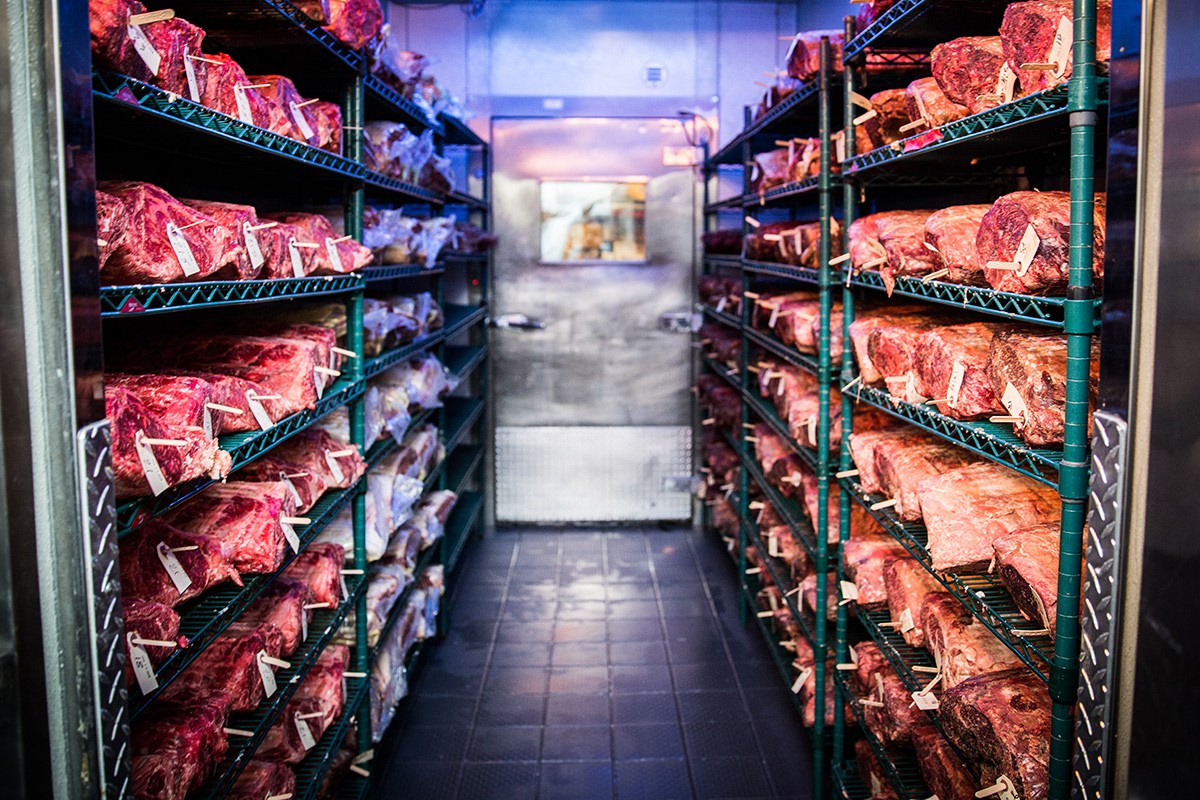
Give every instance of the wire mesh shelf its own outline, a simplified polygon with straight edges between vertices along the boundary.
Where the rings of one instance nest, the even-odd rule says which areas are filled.
[[[754,614],[754,618],[758,626],[783,683],[788,688],[793,707],[803,720],[804,708],[797,691],[791,691],[795,678],[795,672],[792,665],[795,654],[782,646],[776,632],[767,619]],[[754,575],[743,575],[739,581],[742,593],[746,598],[750,609],[757,611],[758,596],[763,584]],[[812,640],[811,633],[804,633],[808,638]],[[749,543],[748,547],[753,547],[753,543]],[[811,625],[807,630],[811,632]]]
[[[723,269],[733,269],[740,270],[742,267],[742,261],[741,257],[737,255],[719,254],[704,254],[703,259],[707,265]]]
[[[747,546],[754,549],[758,554],[763,569],[783,596],[783,601],[793,619],[810,645],[814,642],[815,617],[803,609],[803,599],[796,589],[796,584],[788,573],[786,564],[763,550],[762,541],[756,525],[749,519],[741,516],[741,523],[748,541]]]
[[[445,568],[447,572],[452,572],[456,565],[472,532],[480,520],[484,504],[484,496],[478,491],[469,491],[461,494],[447,522],[445,535],[450,546]]]
[[[817,356],[801,353],[794,348],[785,344],[772,335],[766,332],[753,327],[743,327],[742,332],[745,337],[773,355],[777,356],[790,364],[821,378]],[[832,381],[840,369],[832,363],[824,378],[825,381]]]
[[[806,82],[756,120],[716,153],[708,159],[705,166],[710,168],[723,164],[738,164],[742,162],[742,145],[748,142],[754,143],[756,139],[780,129],[794,130],[806,115],[810,116],[815,130],[816,116],[815,100],[818,94],[818,81],[812,80]]]
[[[188,309],[208,308],[347,293],[360,290],[364,283],[363,277],[356,274],[315,277],[237,281],[214,281],[149,285],[104,286],[100,288],[101,316],[105,318],[120,318]]]
[[[471,475],[473,475],[482,462],[484,451],[480,445],[460,446],[447,456],[446,477],[446,487],[457,494],[461,495]]]
[[[462,120],[452,115],[443,113],[438,118],[444,130],[443,134],[447,144],[483,147],[488,144]]]
[[[905,798],[928,798],[931,793],[925,783],[914,754],[909,748],[885,748],[866,723],[861,703],[862,695],[844,671],[835,669],[833,673],[837,687],[852,712],[864,737],[898,795]]]
[[[743,197],[743,207],[750,207],[770,205],[795,198],[815,191],[819,185],[819,176],[811,176],[799,181],[791,182],[769,189],[764,192],[748,194]]]
[[[427,351],[441,342],[445,340],[445,328],[422,336],[407,344],[386,351],[367,360],[363,368],[363,379],[370,379],[395,366]]]
[[[787,278],[797,281],[815,285],[819,285],[819,269],[813,267],[797,266],[772,262],[756,261],[742,259],[742,270]]]
[[[792,450],[803,458],[810,467],[816,469],[818,457],[815,450],[799,444],[792,435],[786,423],[780,419],[774,408],[760,398],[755,396],[752,391],[742,391],[744,402],[786,442]]]
[[[882,50],[891,48],[924,47],[926,51],[933,45],[967,35],[995,35],[999,28],[1007,2],[1003,0],[898,0],[894,5],[843,47],[843,60],[849,64],[868,48]]]
[[[433,123],[415,102],[405,97],[395,89],[374,75],[368,75],[362,80],[370,115],[369,119],[384,118],[403,123],[411,130],[418,134],[427,129],[433,129],[437,136],[445,133],[441,125]]]
[[[838,797],[842,800],[871,800],[873,793],[859,778],[856,762],[852,759],[843,764],[835,764],[832,768],[834,781]]]
[[[443,196],[445,205],[462,205],[477,209],[486,210],[489,206],[488,201],[484,199],[470,195],[466,193],[457,191],[451,191]]]
[[[745,453],[742,459],[743,466],[773,508],[804,547],[815,563],[817,556],[817,536],[802,507],[793,499],[784,497],[766,478],[757,462],[750,453]],[[758,526],[752,528],[757,534]]]
[[[705,205],[703,210],[705,214],[711,214],[723,211],[728,211],[739,210],[743,207],[745,196],[741,195],[737,195],[711,202]]]
[[[440,262],[432,268],[417,264],[391,265],[370,266],[363,269],[361,274],[364,281],[368,283],[416,277],[430,277],[443,274],[444,267]]]
[[[363,179],[368,186],[378,190],[383,190],[392,194],[402,201],[422,203],[438,206],[445,204],[443,196],[424,188],[375,171],[363,168]]]
[[[445,323],[443,329],[444,337],[448,340],[454,337],[462,331],[475,325],[484,320],[487,315],[487,308],[483,306],[471,306],[446,304],[443,309],[445,317]]]
[[[364,705],[370,684],[368,679],[354,677],[345,679],[345,702],[341,716],[323,735],[316,745],[306,756],[302,762],[294,767],[297,788],[292,797],[296,800],[316,800],[324,780],[357,717]]]
[[[445,400],[446,448],[447,452],[451,452],[463,441],[470,432],[475,423],[479,420],[486,406],[486,400],[480,397],[468,398],[450,397]]]
[[[444,364],[449,371],[459,379],[460,383],[470,376],[487,358],[487,345],[446,346],[444,354]]]
[[[741,331],[742,327],[740,318],[734,315],[723,311],[719,311],[714,307],[707,305],[702,305],[702,312],[707,316],[721,324],[734,330]]]

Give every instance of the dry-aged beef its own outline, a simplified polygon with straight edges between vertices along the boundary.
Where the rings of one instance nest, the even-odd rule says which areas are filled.
[[[109,372],[104,375],[105,385],[128,391],[135,396],[158,421],[169,430],[185,428],[201,428],[210,439],[220,433],[221,412],[213,409],[213,386],[203,379],[185,376],[155,375],[137,375]]]
[[[979,260],[976,242],[979,226],[984,216],[992,206],[984,204],[950,206],[931,214],[925,224],[925,243],[940,256],[943,268],[949,271],[945,279],[950,282],[969,285],[985,285],[983,266]]]
[[[885,604],[888,598],[886,583],[883,576],[883,567],[888,559],[905,557],[908,553],[901,544],[890,536],[874,536],[860,535],[845,541],[842,546],[843,550],[842,560],[847,578],[855,583],[857,590],[857,603],[861,606],[871,606]]]
[[[133,795],[141,800],[180,800],[193,793],[212,777],[215,767],[224,757],[229,746],[224,728],[228,721],[231,699],[224,691],[198,691],[185,698],[162,696],[132,728],[133,780]]]
[[[818,577],[815,573],[804,578],[801,584],[801,593],[804,608],[815,614],[819,598],[817,583]],[[839,600],[837,581],[831,577],[826,581],[825,614],[826,618],[831,621],[836,619]]]
[[[743,256],[749,260],[784,263],[796,266],[817,267],[819,258],[820,224],[816,222],[785,221],[763,224],[751,231],[744,239]],[[840,251],[840,224],[835,220],[831,220],[831,256],[837,256]]]
[[[958,754],[938,729],[931,725],[925,725],[912,731],[912,742],[919,768],[929,790],[941,800],[974,800],[978,785]]]
[[[295,515],[295,500],[286,482],[230,482],[211,486],[198,496],[163,517],[164,521],[181,529],[212,536],[223,541],[232,562],[240,573],[264,574],[274,572],[281,564],[289,547],[284,532],[285,519]]]
[[[226,227],[213,218],[177,200],[161,188],[143,182],[99,182],[98,188],[121,201],[128,222],[125,235],[107,259],[102,280],[105,284],[154,283],[201,280],[215,276],[222,268],[236,262],[242,251],[240,240],[234,238]]]
[[[336,543],[315,542],[303,551],[284,572],[285,577],[303,582],[311,589],[314,603],[328,603],[330,608],[339,606],[342,599],[341,593],[342,581],[341,570],[345,560],[345,549]]]
[[[903,428],[899,426],[892,427],[869,431],[856,431],[850,435],[849,444],[853,461],[859,473],[858,481],[863,490],[868,493],[878,493],[882,490],[874,466],[874,448],[881,441]]]
[[[816,353],[818,345],[814,329],[815,321],[819,330],[820,304],[819,297],[813,292],[794,292],[780,295],[763,294],[755,302],[754,320],[756,327],[771,329],[781,341],[805,353]]]
[[[265,695],[259,664],[261,653],[273,658],[279,658],[283,638],[282,633],[272,625],[251,626],[235,623],[212,642],[168,688],[165,697],[187,704],[200,693],[219,691],[228,694],[233,711],[250,711],[257,707]]]
[[[870,789],[872,800],[901,800],[882,765],[868,742],[864,739],[860,739],[854,744],[855,762],[860,779]]]
[[[719,310],[735,313],[740,304],[742,288],[742,281],[739,277],[714,275],[703,275],[698,280],[697,284],[698,294],[701,302],[714,307],[719,307]],[[740,233],[737,241],[740,245]]]
[[[177,642],[180,647],[186,646],[187,638],[179,636],[180,616],[171,607],[163,603],[141,599],[133,596],[125,596],[120,603],[128,652],[130,633],[142,640]],[[155,669],[176,651],[174,647],[135,643],[145,651]],[[127,653],[125,670],[126,684],[131,685],[136,681],[131,656]],[[123,589],[128,593],[132,587]]]
[[[894,507],[897,516],[906,521],[922,520],[923,506],[919,488],[925,479],[941,475],[980,461],[979,457],[937,436],[915,428],[906,428],[877,442],[873,449],[874,471],[884,494],[897,501]]]
[[[205,31],[178,17],[139,25],[138,30],[154,53],[146,58],[139,54],[128,31],[129,16],[146,12],[146,7],[135,0],[90,0],[89,7],[92,51],[96,64],[181,96],[190,97],[184,62],[185,54],[200,55]]]
[[[1011,69],[1017,74],[1024,95],[1067,83],[1073,71],[1073,3],[1069,0],[1033,0],[1029,2],[1015,2],[1007,5],[1000,31],[1005,56]],[[1098,0],[1096,7],[1096,57],[1098,69],[1105,71],[1111,56],[1111,0]],[[1055,64],[1055,69],[1020,69],[1023,64]]]
[[[870,699],[884,703],[883,707],[867,705],[864,710],[867,724],[883,744],[894,744],[908,742],[911,738],[913,730],[929,723],[925,712],[913,706],[913,699],[910,692],[904,683],[891,668],[877,672],[874,677],[875,685],[869,693]]]
[[[945,591],[938,590],[926,595],[915,617],[924,634],[924,645],[936,659],[940,659],[947,648],[947,632],[958,626],[972,625],[972,615],[958,598]]]
[[[262,800],[268,798],[293,796],[297,786],[296,776],[290,767],[283,763],[256,758],[247,762],[237,780],[226,796],[227,800]]]
[[[787,183],[793,179],[790,171],[791,163],[791,149],[784,148],[768,151],[754,156],[751,166],[750,188],[752,192],[761,194],[770,189]]]
[[[331,647],[323,653],[307,674],[283,712],[267,734],[257,754],[261,758],[295,764],[303,760],[308,751],[306,747],[300,723],[304,723],[313,741],[317,741],[341,714],[345,701],[343,690],[343,675],[348,659],[348,650],[344,647]]]
[[[993,554],[992,543],[1001,536],[1041,523],[1056,522],[1061,518],[1060,498],[1054,489],[999,465],[979,463],[926,479],[918,485],[917,490],[928,537],[928,547],[935,569],[946,570],[990,562]]]
[[[940,259],[925,246],[924,227],[933,210],[906,210],[881,212],[856,219],[850,226],[850,250],[854,269],[879,271],[889,295],[893,289],[896,276],[922,276],[940,268]]]
[[[227,229],[230,235],[230,240],[241,245],[237,258],[232,262],[238,279],[252,279],[258,276],[267,257],[267,249],[271,242],[269,238],[260,236],[253,228],[259,224],[256,211],[252,206],[201,200],[181,199],[182,203],[209,216]]]
[[[1056,617],[1058,597],[1058,567],[1061,530],[1059,525],[1046,524],[1020,530],[997,539],[993,543],[997,573],[1023,615],[1032,621],[1042,623],[1053,635],[1056,630]]]
[[[305,607],[312,604],[311,592],[306,584],[298,581],[281,578],[273,582],[243,613],[239,620],[254,625],[269,623],[279,629],[283,636],[281,651],[283,656],[291,655],[303,641],[307,623],[312,618],[312,610]]]
[[[919,647],[925,645],[925,633],[921,626],[921,612],[926,596],[934,592],[942,591],[942,585],[914,558],[900,558],[885,562],[884,575],[888,593],[888,604],[891,618],[907,643],[912,646]]]
[[[889,394],[911,403],[921,403],[926,399],[917,372],[919,345],[923,335],[946,324],[946,318],[928,314],[908,314],[898,318],[888,317],[876,321],[869,327],[870,333],[867,342],[868,357],[875,372],[883,379]]]
[[[865,640],[853,646],[854,654],[853,661],[856,666],[854,676],[859,689],[864,694],[869,694],[876,685],[874,677],[876,673],[890,671],[892,667],[879,647],[872,640]]]
[[[790,77],[799,80],[810,80],[818,75],[820,67],[820,42],[822,37],[829,37],[830,50],[827,63],[831,73],[840,73],[842,69],[842,55],[843,33],[839,30],[818,30],[797,33],[793,40],[786,58],[787,62],[787,72]]]
[[[704,253],[708,255],[740,255],[741,251],[743,232],[739,229],[724,229],[705,233],[701,237]]]
[[[987,371],[993,391],[1007,408],[1010,415],[1020,419],[1013,425],[1024,440],[1033,445],[1062,444],[1064,435],[1067,353],[1067,337],[1063,335],[1010,332],[997,335],[993,340],[987,364]],[[1091,343],[1089,377],[1089,399],[1091,407],[1095,406],[1098,392],[1099,342],[1094,338]],[[1087,423],[1091,431],[1091,415]]]
[[[889,307],[886,311],[877,309],[859,311],[850,326],[850,337],[861,376],[865,384],[874,384],[883,379],[883,375],[878,371],[871,360],[869,344],[871,334],[877,327],[904,324],[904,318],[914,315],[928,315],[928,307],[914,306]]]
[[[982,783],[991,784],[1001,775],[1007,776],[1022,800],[1044,800],[1048,793],[1048,768],[1050,744],[1051,703],[1047,686],[1032,671],[1022,668],[969,679],[943,694],[940,708],[942,724],[947,736],[968,759],[980,768]]]
[[[1069,282],[1070,194],[1062,191],[1019,191],[1000,197],[982,219],[976,241],[978,257],[989,285],[999,290],[1024,294],[1045,295],[1065,293]],[[1105,243],[1105,195],[1095,194],[1092,268],[1094,279],[1102,279]]]
[[[371,264],[373,260],[372,251],[351,237],[339,235],[326,217],[320,214],[297,212],[267,214],[267,218],[294,226],[299,234],[298,238],[308,243],[314,243],[319,246],[314,248],[316,261],[314,272],[318,274],[340,274],[352,272]]]
[[[319,452],[304,453],[302,458],[299,453],[283,454],[272,451],[238,471],[238,477],[245,480],[262,481],[281,481],[290,485],[297,515],[303,515],[318,501],[327,489],[324,476],[328,466],[324,461],[324,455]]]
[[[248,124],[263,128],[288,138],[292,138],[292,125],[284,110],[266,98],[237,62],[227,54],[205,54],[204,67],[208,75],[201,103],[207,107]]]
[[[906,88],[906,99],[910,116],[914,120],[922,120],[925,124],[915,129],[919,131],[939,127],[968,115],[967,107],[953,101],[947,97],[933,77],[917,79]]]
[[[97,224],[98,268],[103,274],[108,259],[124,242],[128,232],[129,219],[124,210],[124,206],[120,199],[106,192],[96,190]]]
[[[698,332],[699,340],[706,354],[712,359],[725,364],[731,368],[735,367],[740,357],[741,343],[741,338],[739,334],[721,324],[713,323],[702,327]]]
[[[988,357],[993,336],[1004,331],[1005,326],[999,323],[973,322],[936,328],[927,332],[917,341],[916,362],[919,392],[933,399],[939,412],[958,419],[967,420],[981,418],[1004,410],[994,392],[987,371]]]
[[[322,24],[325,29],[342,42],[352,49],[358,50],[365,46],[380,33],[384,19],[383,13],[379,0],[302,0],[300,7],[311,17]]]
[[[1018,667],[1022,663],[1019,657],[982,624],[970,621],[965,623],[951,620],[940,625],[935,637],[927,632],[927,642],[942,670],[942,688],[949,689],[972,677]]]
[[[311,101],[302,97],[291,79],[281,75],[256,75],[248,77],[252,84],[260,86],[259,90],[266,99],[280,108],[292,123],[292,137],[297,140],[322,149],[329,149],[332,132],[327,125],[321,126],[322,112],[318,109],[316,100]]]
[[[311,428],[296,435],[272,452],[278,456],[308,464],[310,469],[319,472],[327,488],[348,488],[366,471],[366,464],[356,447],[343,443],[321,428]]]
[[[869,99],[876,114],[866,120],[861,127],[866,133],[873,147],[881,147],[903,139],[907,134],[899,129],[911,122],[908,108],[905,89],[889,89],[872,94]]]
[[[229,580],[241,586],[240,577],[229,561],[229,555],[224,544],[217,538],[178,530],[158,520],[146,523],[120,539],[120,571],[123,596],[175,606],[197,596],[210,587]],[[180,584],[190,584],[180,591],[170,575],[177,563],[186,577],[180,575]]]
[[[934,47],[930,56],[933,77],[948,100],[967,108],[972,115],[1009,101],[1016,96],[1012,87],[998,87],[1002,69],[1006,63],[1000,36],[973,36],[958,38]],[[999,91],[1008,88],[1007,97]]]
[[[859,7],[857,14],[857,29],[860,33],[890,9],[894,5],[896,0],[865,0]]]

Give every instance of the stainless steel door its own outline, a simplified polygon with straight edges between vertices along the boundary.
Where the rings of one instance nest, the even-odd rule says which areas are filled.
[[[493,121],[493,214],[500,242],[496,253],[494,313],[522,313],[546,323],[542,330],[499,329],[493,339],[496,430],[496,516],[498,523],[603,522],[689,519],[692,510],[689,494],[670,485],[669,477],[692,472],[688,392],[691,379],[690,337],[659,331],[661,314],[686,309],[690,301],[696,223],[694,198],[698,185],[690,168],[664,167],[664,147],[687,147],[677,119],[500,119]],[[540,181],[585,178],[617,180],[634,176],[646,177],[645,231],[646,264],[546,265],[540,261]]]

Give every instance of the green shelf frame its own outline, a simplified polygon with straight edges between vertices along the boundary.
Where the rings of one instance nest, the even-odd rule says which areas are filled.
[[[740,271],[742,268],[742,260],[741,256],[722,254],[717,254],[709,255],[707,254],[703,256],[703,261],[706,265],[722,269],[735,269]]]
[[[738,195],[725,198],[708,203],[703,208],[704,214],[713,214],[724,211],[740,211],[744,206],[745,195]]]
[[[766,207],[779,204],[815,192],[819,187],[819,176],[810,176],[802,180],[791,182],[769,189],[765,192],[744,195],[742,199],[744,208]]]
[[[388,193],[390,199],[397,199],[407,203],[421,203],[439,206],[444,204],[443,196],[427,189],[369,169],[363,168],[363,179],[368,188]]]
[[[859,778],[855,761],[852,759],[843,764],[834,764],[832,769],[837,795],[842,800],[871,800],[872,792]]]
[[[750,326],[746,326],[741,329],[744,336],[753,343],[769,353],[782,359],[790,364],[806,371],[822,379],[819,366],[819,360],[817,356],[801,353],[793,347],[785,344],[773,335],[769,333]],[[837,373],[837,369],[831,365],[823,379],[827,382],[832,381]]]
[[[258,303],[301,298],[344,294],[361,290],[364,284],[363,276],[356,274],[334,276],[238,281],[213,281],[186,283],[104,286],[100,288],[101,318],[124,318],[169,312]]]
[[[489,208],[489,204],[487,200],[459,191],[452,191],[443,195],[444,205],[461,205],[480,210],[485,210]]]
[[[786,564],[767,553],[757,527],[748,517],[740,516],[740,522],[743,527],[748,544],[758,554],[764,569],[774,584],[784,595],[783,601],[791,615],[810,645],[814,643],[814,618],[803,609],[803,599],[799,593],[788,594],[795,588],[795,584],[786,572]]]
[[[742,330],[741,318],[722,311],[717,311],[715,307],[703,305],[701,309],[704,315],[719,323],[739,332]]]
[[[369,266],[363,269],[361,273],[363,279],[366,283],[370,283],[411,278],[432,277],[444,274],[444,265],[440,262],[433,267],[428,267],[418,264],[388,265]]]
[[[487,359],[488,351],[486,345],[479,344],[477,345],[450,345],[445,348],[443,364],[462,382]]]
[[[310,751],[302,762],[294,767],[298,785],[293,796],[294,800],[317,800],[318,794],[335,756],[342,746],[351,728],[355,724],[368,696],[370,680],[362,678],[346,678],[346,701],[341,715],[334,725],[326,730],[314,749]]]
[[[752,391],[747,391],[743,393],[743,402],[757,414],[760,418],[774,429],[784,440],[794,452],[801,456],[811,468],[816,469],[818,462],[818,455],[816,451],[800,444],[793,438],[786,423],[781,420],[773,407],[760,398],[755,396]]]
[[[460,495],[446,525],[445,537],[449,546],[449,554],[446,559],[445,566],[447,574],[453,572],[466,545],[482,514],[484,502],[483,494],[476,491],[469,491]]]
[[[448,453],[457,447],[470,432],[472,428],[480,419],[486,407],[486,402],[484,398],[474,397],[468,398],[450,397],[445,400],[446,449]]]
[[[995,35],[999,28],[1006,2],[1002,0],[899,0],[890,9],[845,44],[843,50],[843,59],[848,65],[868,49],[877,50],[923,47],[926,53],[932,45],[966,35]]]
[[[799,282],[809,284],[813,286],[818,286],[820,282],[820,272],[818,268],[799,266],[770,262],[742,259],[742,271],[787,278]]]
[[[858,385],[844,391],[853,397],[997,463],[1010,468],[1053,488],[1058,487],[1058,471],[1062,458],[1062,450],[1029,447],[1013,430],[1011,426],[983,421],[961,421],[942,414],[929,405],[917,405],[896,399],[878,387]]]
[[[449,114],[442,113],[437,117],[444,130],[443,133],[446,144],[476,147],[486,147],[487,143],[462,120]]]
[[[907,798],[927,798],[932,794],[925,784],[914,754],[908,749],[886,749],[867,726],[860,702],[862,695],[847,676],[845,671],[835,669],[833,673],[838,692],[850,708],[863,736],[887,774],[889,781],[900,797]]]
[[[405,97],[398,91],[375,75],[367,74],[362,80],[371,121],[386,118],[392,121],[401,122],[412,131],[418,134],[427,129],[432,129],[436,135],[445,136],[445,131],[441,125],[431,121],[416,103]]]
[[[811,101],[816,101],[819,86],[817,81],[809,81],[804,83],[791,94],[769,110],[761,117],[749,125],[737,136],[706,161],[705,166],[711,169],[723,164],[743,164],[744,145],[750,145],[765,135],[786,128],[790,130],[808,114],[813,117],[813,127],[815,128],[815,109],[807,108]]]
[[[445,471],[447,488],[459,495],[463,493],[464,488],[470,476],[474,474],[482,462],[484,451],[481,445],[460,445],[446,457],[447,465]]]

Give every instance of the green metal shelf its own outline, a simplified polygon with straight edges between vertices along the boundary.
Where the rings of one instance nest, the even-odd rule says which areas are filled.
[[[796,586],[785,570],[786,564],[764,551],[757,527],[747,517],[741,517],[741,523],[746,531],[747,547],[752,548],[757,552],[764,569],[784,596],[783,600],[802,633],[811,645],[814,641],[815,617],[805,612],[803,605],[803,599],[799,593],[790,594]]]
[[[478,445],[460,446],[446,457],[447,465],[445,470],[447,487],[456,494],[462,494],[466,483],[482,462],[484,452],[482,446]]]
[[[462,263],[485,264],[490,260],[491,255],[490,251],[478,252],[450,251],[443,251],[442,256],[442,260],[450,262]]]
[[[358,397],[364,390],[364,383],[343,379],[334,384],[314,408],[291,415],[276,423],[270,429],[220,436],[220,447],[231,455],[233,472],[256,459],[334,410]],[[184,501],[217,481],[204,478],[171,488],[159,496],[130,499],[119,504],[117,508],[118,527],[122,535],[176,507]]]
[[[900,276],[895,279],[894,294],[915,298],[961,309],[975,311],[1017,322],[1022,322],[1062,329],[1064,324],[1065,297],[1045,297],[1004,292],[986,287],[969,286],[936,280],[925,282],[918,278]],[[855,272],[849,284],[881,292],[887,292],[880,273],[872,271]],[[1100,320],[1101,299],[1096,299],[1094,317],[1097,327]]]
[[[338,788],[336,795],[337,800],[364,800],[371,785],[370,779],[350,771],[346,776]]]
[[[843,46],[843,59],[848,64],[869,48],[880,50],[891,48],[923,48],[926,52],[933,45],[967,35],[995,35],[999,28],[1007,2],[1003,0],[898,0],[891,8]]]
[[[314,749],[310,751],[302,762],[294,767],[298,786],[292,797],[296,800],[316,800],[322,784],[337,754],[362,708],[368,695],[370,681],[364,678],[346,678],[346,696],[342,714],[332,727],[326,730]]]
[[[810,467],[816,469],[818,458],[815,450],[799,444],[792,436],[786,423],[780,419],[774,408],[758,397],[751,391],[743,391],[744,402],[765,422],[774,429],[777,434],[782,437],[792,450],[803,458]]]
[[[333,276],[239,281],[213,281],[188,283],[106,286],[100,288],[101,314],[102,318],[118,318],[185,310],[247,304],[348,293],[361,290],[364,284],[363,276],[355,274]]]
[[[436,135],[444,135],[444,130],[440,125],[432,123],[417,104],[374,75],[367,74],[363,80],[369,120],[384,119],[402,123],[412,131],[419,134],[426,129],[433,129]]]
[[[755,612],[753,617],[759,628],[773,661],[790,696],[792,704],[802,720],[804,709],[797,693],[790,690],[795,678],[792,666],[794,655],[780,644],[777,633],[765,618],[759,618]],[[761,587],[761,581],[754,580],[755,576],[741,575],[738,582],[751,610],[758,611],[757,594]]]
[[[869,788],[858,777],[856,762],[852,759],[841,765],[833,764],[833,776],[838,798],[842,800],[871,800],[873,795]]]
[[[818,93],[818,82],[814,80],[803,83],[802,85],[746,128],[741,133],[708,159],[705,165],[710,168],[723,164],[742,164],[742,146],[748,142],[753,145],[767,134],[786,129],[790,133],[795,131],[799,125],[810,122],[812,128],[816,129],[816,112],[815,103]]]
[[[712,214],[723,211],[732,211],[739,210],[745,205],[744,201],[745,195],[737,195],[711,202],[705,205],[703,209],[705,214]]]
[[[372,378],[391,368],[416,356],[430,349],[445,339],[445,328],[426,334],[407,344],[386,351],[367,360],[364,365],[363,372],[364,380]]]
[[[860,702],[862,698],[856,687],[852,685],[844,671],[835,669],[834,674],[835,682],[841,695],[845,700],[857,722],[862,733],[899,796],[905,798],[928,798],[931,793],[926,786],[915,757],[910,749],[886,749],[868,727],[865,720]]]
[[[482,398],[471,398],[449,397],[445,401],[446,449],[448,453],[454,450],[470,432],[475,423],[479,420],[486,407],[486,400]]]
[[[462,120],[449,114],[442,114],[437,117],[444,130],[445,144],[478,147],[486,147],[487,143]]]
[[[816,286],[819,282],[819,270],[813,267],[799,266],[761,261],[755,261],[742,259],[742,267],[744,271],[760,273],[787,278]]]
[[[1011,426],[983,421],[963,422],[937,412],[933,406],[912,404],[893,397],[884,390],[875,387],[858,385],[846,390],[853,397],[997,463],[1015,470],[1042,483],[1057,489],[1059,465],[1062,459],[1062,450],[1029,447],[1013,430]]]
[[[886,609],[867,609],[855,604],[856,615],[871,639],[877,645],[906,687],[910,692],[921,690],[930,681],[929,677],[918,677],[911,668],[915,666],[936,668],[935,660],[927,650],[909,645],[895,628],[891,627],[890,612]],[[936,712],[927,712],[932,719],[937,717]]]
[[[415,579],[401,593],[389,613],[387,618],[381,628],[375,646],[369,649],[368,665],[373,667],[380,645],[386,642],[388,637],[402,615],[404,609],[416,586]],[[440,549],[431,545],[421,552],[412,572],[413,577],[419,578],[428,567],[434,563]]]
[[[777,204],[782,204],[782,201],[793,199],[814,191],[818,188],[819,182],[818,176],[810,176],[800,181],[790,182],[770,189],[763,193],[751,193],[743,196],[743,206],[747,208],[754,207],[760,207]]]
[[[790,364],[806,371],[820,378],[820,373],[818,357],[801,353],[793,347],[785,344],[769,333],[753,327],[746,327],[741,329],[745,337],[773,355],[777,356]],[[840,370],[832,363],[825,377],[825,381],[832,381]]]
[[[1042,623],[1028,620],[1020,612],[1008,591],[997,578],[984,570],[939,572],[935,570],[927,546],[927,533],[922,525],[902,522],[891,509],[872,510],[872,505],[884,499],[883,495],[869,495],[863,492],[861,485],[849,478],[840,481],[843,491],[847,492],[924,567],[989,630],[1043,680],[1048,681],[1048,670],[1053,654],[1053,639],[1040,627]]]
[[[796,501],[785,497],[767,480],[758,463],[754,458],[752,452],[748,452],[743,455],[742,464],[767,500],[791,530],[794,536],[799,540],[815,563],[817,556],[817,534],[807,518],[804,511]],[[727,443],[736,450],[736,446],[727,439]]]
[[[488,311],[487,306],[471,306],[446,304],[443,309],[445,320],[443,331],[444,338],[448,340],[452,338],[462,331],[475,325],[486,319]]]
[[[416,277],[430,277],[443,274],[444,270],[443,266],[440,262],[432,268],[416,264],[370,266],[363,269],[361,274],[364,281],[368,283]]]
[[[136,688],[131,688],[131,718],[136,719],[191,663],[275,581],[298,555],[289,550],[279,569],[269,575],[246,575],[243,586],[224,585],[211,589],[202,596],[185,605],[181,612],[180,635],[188,638],[188,647],[175,649],[171,656],[158,667],[155,674],[159,684],[158,689],[147,695],[137,696]],[[332,522],[352,498],[359,487],[360,480],[350,487],[325,494],[307,513],[312,522],[296,528],[301,553]]]
[[[708,305],[703,305],[702,310],[705,315],[729,328],[739,331],[743,330],[740,318],[731,314],[717,310],[713,307]]]
[[[238,713],[231,716],[227,727],[253,732],[250,737],[230,736],[227,755],[217,771],[217,775],[200,796],[207,798],[221,798],[227,794],[302,681],[336,633],[366,587],[365,576],[358,576],[349,590],[349,596],[334,610],[315,610],[310,627],[310,639],[288,658],[291,666],[276,672],[277,692],[253,711]],[[320,631],[314,637],[313,631]]]
[[[363,179],[367,186],[373,189],[386,191],[395,198],[408,203],[423,203],[438,206],[445,204],[442,195],[429,190],[374,171],[363,168]]]
[[[468,541],[472,532],[480,518],[485,500],[480,492],[469,491],[461,494],[447,522],[445,535],[451,547],[445,566],[447,572],[452,572]]]
[[[489,206],[488,201],[460,191],[452,191],[443,196],[445,205],[464,205],[475,209],[486,210]]]
[[[742,266],[742,261],[741,257],[737,255],[717,254],[704,254],[703,259],[706,264],[720,268],[734,269],[741,270]]]
[[[444,353],[444,364],[451,373],[457,376],[460,382],[464,381],[468,376],[486,360],[488,352],[487,345],[479,344],[480,345],[446,346]]]

